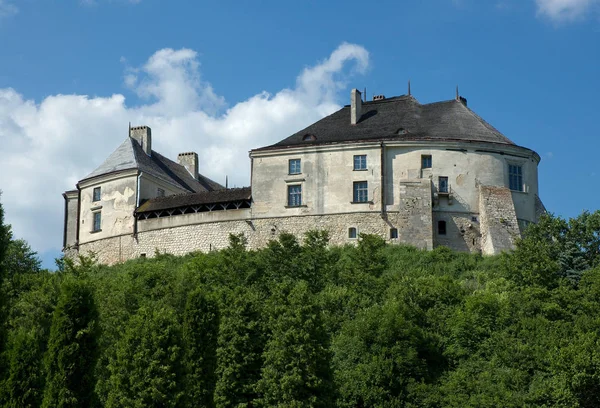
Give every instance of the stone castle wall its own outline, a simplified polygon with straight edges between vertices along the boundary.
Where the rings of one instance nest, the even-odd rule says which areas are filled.
[[[189,214],[138,221],[138,235],[126,234],[80,244],[79,254],[95,253],[102,264],[114,264],[143,256],[152,257],[157,251],[180,255],[196,251],[205,252],[227,248],[230,234],[245,234],[250,249],[261,248],[284,232],[294,234],[301,242],[305,233],[311,230],[329,230],[331,246],[357,243],[356,238],[349,238],[349,228],[355,228],[358,234],[362,233],[379,235],[391,243],[405,243],[424,249],[431,249],[438,246],[446,246],[457,251],[493,254],[512,249],[516,238],[520,236],[519,227],[510,191],[505,188],[480,186],[480,213],[454,212],[432,208],[431,195],[427,182],[403,183],[404,199],[396,211],[370,211],[321,215],[299,215],[284,217],[254,218],[249,209],[232,210],[213,213]],[[439,234],[438,221],[446,221],[446,235]],[[390,235],[392,229],[397,229],[398,239],[392,239]],[[65,255],[72,256],[73,250],[66,250]]]
[[[139,232],[136,238],[131,235],[123,235],[81,244],[78,251],[82,254],[96,253],[99,263],[114,264],[142,256],[152,257],[158,251],[178,255],[182,255],[195,251],[204,252],[226,248],[229,243],[229,234],[244,234],[248,241],[248,248],[253,249],[264,247],[270,240],[275,239],[283,232],[294,234],[301,241],[306,232],[312,230],[328,230],[330,234],[330,244],[335,245],[354,244],[357,240],[348,237],[348,229],[352,227],[357,229],[357,233],[376,234],[391,242],[401,242],[424,248],[425,237],[431,238],[431,227],[420,233],[415,233],[412,237],[404,234],[405,239],[397,240],[390,240],[390,229],[397,228],[401,237],[402,231],[411,228],[410,222],[397,213],[383,214],[372,211],[368,212],[315,216],[301,216],[220,221],[147,230],[149,226],[144,226],[145,231]],[[152,223],[152,219],[138,223]],[[187,216],[181,215],[176,218]]]

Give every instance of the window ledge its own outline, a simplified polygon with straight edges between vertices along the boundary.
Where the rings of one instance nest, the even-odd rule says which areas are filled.
[[[372,201],[351,201],[350,204],[374,204],[374,202]]]
[[[289,176],[296,176],[304,174],[300,172],[301,173],[288,173]]]
[[[305,180],[305,178],[300,178],[298,179],[289,179],[283,180],[287,183],[302,182],[306,181]]]
[[[528,192],[526,191],[514,190],[510,189],[511,192],[523,194],[528,194]]]
[[[370,169],[366,168],[364,169],[353,169],[353,171],[367,171]]]
[[[90,211],[94,211],[102,209],[102,205],[96,205],[98,206],[94,206],[90,208]]]
[[[292,206],[286,205],[285,208],[305,208],[309,206],[302,204],[304,205],[296,205]]]
[[[94,230],[90,231],[90,234],[94,234],[97,233],[102,232],[102,229],[98,229],[100,230]]]

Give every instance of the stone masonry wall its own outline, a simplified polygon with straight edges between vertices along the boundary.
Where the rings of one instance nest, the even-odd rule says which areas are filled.
[[[495,254],[513,249],[516,239],[520,237],[520,232],[511,191],[505,187],[486,186],[480,185],[480,211],[481,245],[482,253],[488,255]]]
[[[354,244],[358,240],[348,238],[348,228],[355,227],[358,233],[376,234],[391,242],[406,242],[401,240],[390,240],[390,228],[396,228],[400,231],[404,226],[401,215],[391,214],[386,218],[381,216],[380,211],[319,216],[302,216],[224,221],[181,226],[140,232],[137,239],[130,235],[125,235],[82,244],[79,250],[81,254],[95,253],[102,264],[114,264],[142,256],[152,257],[157,251],[180,255],[195,251],[205,252],[228,247],[230,233],[236,234],[243,233],[248,240],[248,248],[253,249],[263,247],[272,239],[276,239],[281,232],[292,233],[302,240],[305,233],[310,230],[328,230],[330,234],[330,244],[335,245]],[[396,219],[402,220],[397,224]]]
[[[445,212],[433,212],[434,228],[434,246],[445,246],[457,251],[466,252],[481,252],[481,238],[479,214],[475,213]],[[446,221],[446,235],[440,235],[437,229],[439,221]]]
[[[433,249],[432,212],[432,200],[431,181],[428,179],[406,179],[399,181],[399,190],[400,194],[398,211],[388,212],[387,217],[391,225],[398,228],[398,241],[410,244],[423,249]]]

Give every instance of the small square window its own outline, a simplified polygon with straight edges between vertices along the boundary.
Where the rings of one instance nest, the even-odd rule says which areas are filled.
[[[157,188],[157,197],[164,197],[165,195],[165,190],[160,188]]]
[[[292,185],[288,186],[288,206],[293,207],[301,206],[302,204],[302,186],[300,185]]]
[[[438,191],[440,193],[449,193],[449,190],[448,177],[444,177],[440,176],[439,178]]]
[[[289,174],[301,174],[301,159],[290,159],[289,162]]]
[[[446,235],[446,221],[438,221],[438,235]]]
[[[93,228],[92,232],[96,232],[101,231],[101,212],[94,212],[93,215]]]
[[[348,230],[348,238],[351,239],[356,239],[357,237],[357,229],[354,227],[350,227]]]
[[[430,155],[422,155],[421,158],[421,168],[424,169],[428,168],[432,168],[432,156]]]
[[[398,237],[398,232],[397,228],[391,228],[390,231],[390,239],[397,239]]]
[[[368,202],[368,185],[367,181],[361,181],[359,182],[354,182],[353,185],[353,202],[358,203],[364,202]]]
[[[354,155],[354,170],[367,170],[367,156],[365,155]]]
[[[101,200],[101,187],[95,187],[93,190],[93,202],[96,202]]]
[[[522,166],[518,165],[509,165],[509,186],[510,190],[519,191],[524,191],[523,187],[523,183]]]

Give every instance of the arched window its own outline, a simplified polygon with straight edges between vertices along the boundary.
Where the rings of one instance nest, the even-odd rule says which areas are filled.
[[[438,235],[446,235],[446,221],[438,221]]]
[[[351,239],[356,239],[357,237],[357,229],[354,227],[350,227],[348,230],[348,238]]]
[[[302,140],[305,141],[313,141],[317,140],[316,136],[312,134],[308,134],[304,135]]]

